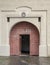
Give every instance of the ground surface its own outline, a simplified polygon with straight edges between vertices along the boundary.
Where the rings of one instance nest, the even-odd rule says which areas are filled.
[[[34,56],[11,56],[9,57],[0,57],[0,65],[50,65],[50,58],[48,57],[49,58],[45,58]]]

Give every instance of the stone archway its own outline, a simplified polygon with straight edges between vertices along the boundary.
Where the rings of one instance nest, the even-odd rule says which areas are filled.
[[[39,55],[39,32],[36,26],[28,22],[24,21],[18,23],[13,26],[10,32],[10,55],[21,55],[21,42],[20,35],[25,34],[25,35],[28,34],[30,35],[30,45],[29,49],[30,53],[29,55]]]

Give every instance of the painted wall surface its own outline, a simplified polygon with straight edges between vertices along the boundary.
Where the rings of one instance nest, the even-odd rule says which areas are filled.
[[[7,23],[7,20],[5,16],[6,14],[8,14],[7,12],[5,12],[3,13],[3,12],[1,12],[1,11],[3,11],[3,10],[11,10],[11,11],[14,11],[17,8],[22,6],[28,6],[28,7],[31,7],[33,11],[34,10],[34,11],[37,10],[37,11],[46,11],[46,23],[48,24],[46,25],[47,28],[46,27],[47,31],[46,31],[47,32],[47,39],[46,38],[47,46],[48,48],[47,48],[48,56],[50,56],[50,0],[0,0],[0,49],[1,51],[0,51],[0,55],[2,55],[1,53],[2,53],[5,45],[5,48],[6,49],[5,52],[7,52],[8,51],[9,47],[8,47],[9,45],[5,43],[9,43],[8,39],[7,39],[8,35],[7,34],[8,34],[8,25],[10,25]],[[9,14],[13,14],[13,12],[10,12]],[[1,45],[2,45],[3,49],[1,49]],[[9,52],[7,53],[6,54],[9,55]],[[3,15],[3,14],[5,14]],[[7,33],[6,33],[7,32]],[[5,38],[6,38],[6,39]],[[5,53],[4,54],[5,54]]]

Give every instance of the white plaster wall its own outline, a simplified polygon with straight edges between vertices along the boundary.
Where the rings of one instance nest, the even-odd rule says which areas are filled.
[[[46,30],[47,34],[47,38],[48,52],[48,56],[50,56],[50,0],[0,0],[0,10],[8,10],[6,9],[11,10],[13,10],[20,6],[28,6],[32,8],[34,10],[47,10],[47,32]],[[6,34],[7,29],[5,24],[8,23],[4,21],[5,17],[4,19],[4,15],[1,14],[0,18],[1,16],[1,20],[0,27],[1,25],[0,33],[0,37],[2,33],[1,41],[0,41],[1,44],[4,44],[8,41],[3,38],[5,37],[6,37],[7,32]],[[1,31],[2,28],[4,30],[6,31],[3,31],[5,32]],[[4,35],[3,37],[3,33],[4,33]],[[11,14],[11,13],[10,12],[10,14]],[[5,26],[4,27],[4,25],[5,25]],[[4,40],[2,40],[2,39],[3,39]],[[1,42],[2,41],[2,43]]]

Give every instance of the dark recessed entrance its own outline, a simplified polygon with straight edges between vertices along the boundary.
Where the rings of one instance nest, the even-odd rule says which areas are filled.
[[[30,46],[30,35],[27,35],[23,34],[25,35],[20,35],[21,37],[21,54],[29,54],[30,52],[30,48],[29,50]]]

